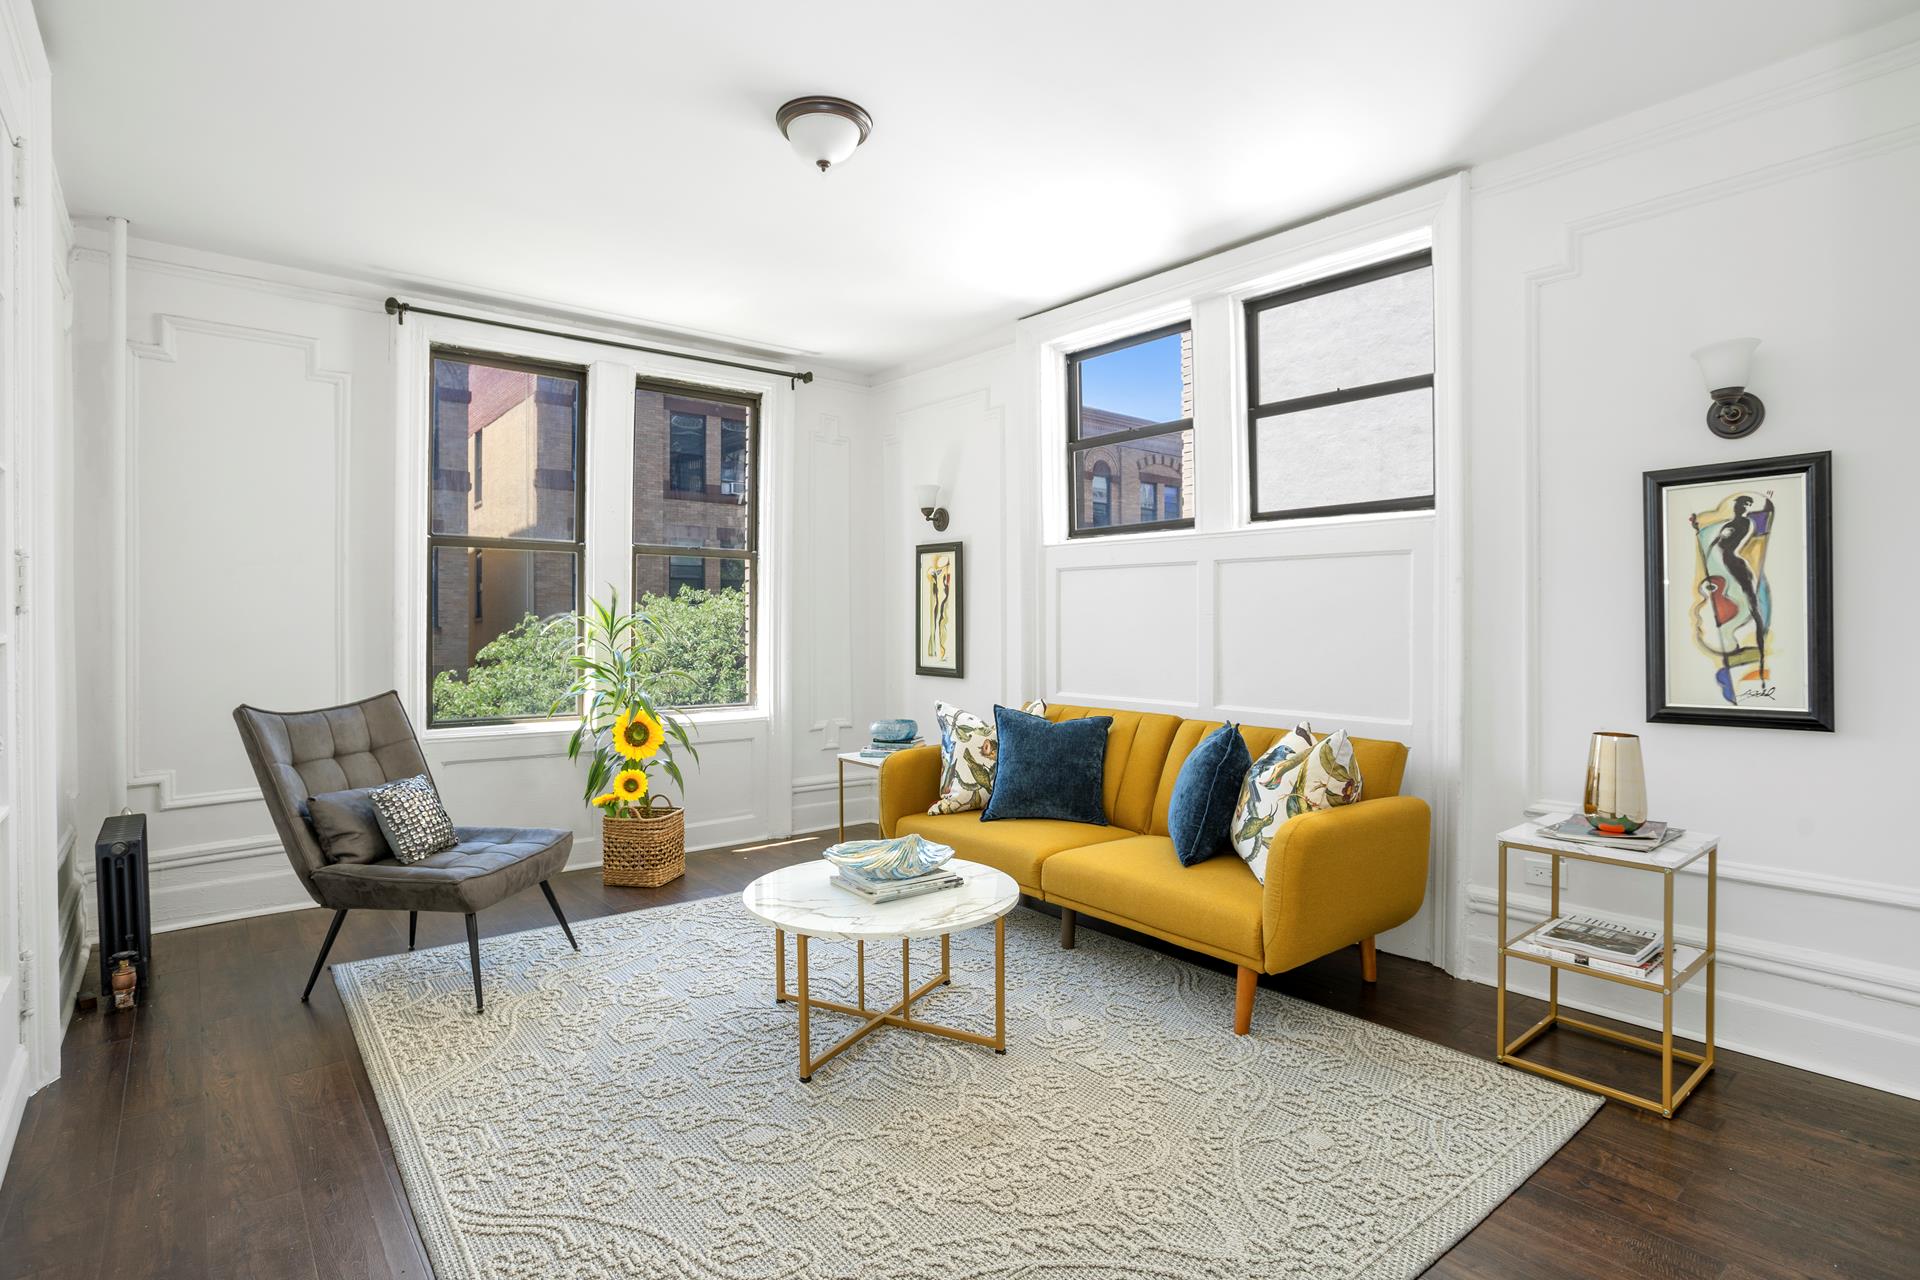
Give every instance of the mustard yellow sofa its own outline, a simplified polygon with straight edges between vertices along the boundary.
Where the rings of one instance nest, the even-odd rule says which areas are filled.
[[[928,815],[937,797],[941,760],[938,745],[905,750],[886,759],[879,776],[879,818],[885,836],[915,834],[952,846],[959,857],[997,867],[1017,881],[1023,893],[1062,908],[1061,945],[1071,948],[1077,914],[1084,913],[1232,963],[1239,969],[1234,1031],[1244,1035],[1249,1028],[1258,974],[1282,972],[1346,946],[1360,944],[1364,981],[1376,981],[1374,936],[1411,918],[1424,900],[1431,818],[1424,800],[1398,794],[1409,752],[1397,741],[1352,739],[1364,786],[1360,803],[1292,818],[1276,829],[1263,886],[1240,858],[1226,854],[1187,868],[1179,863],[1168,834],[1168,813],[1175,781],[1187,756],[1219,723],[1106,708],[1049,705],[1050,721],[1104,714],[1113,717],[1105,759],[1104,806],[1109,826],[1051,820],[982,821],[980,812]],[[1286,730],[1243,725],[1240,730],[1255,759]]]

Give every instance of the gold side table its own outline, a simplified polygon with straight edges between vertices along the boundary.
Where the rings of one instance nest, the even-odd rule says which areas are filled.
[[[1600,1094],[1669,1118],[1707,1075],[1715,1061],[1716,904],[1718,836],[1687,831],[1649,855],[1552,839],[1534,822],[1524,822],[1499,834],[1498,942],[1496,1028],[1496,1056],[1500,1062]],[[1508,855],[1512,849],[1552,858],[1549,919],[1561,915],[1561,859],[1657,873],[1663,878],[1662,959],[1657,982],[1602,971],[1514,948],[1540,925],[1510,933],[1508,916]],[[1652,1098],[1617,1089],[1519,1056],[1524,1048],[1555,1027],[1598,1037],[1660,1056],[1661,1096]],[[1568,1016],[1561,1012],[1559,980],[1563,970],[1657,994],[1661,997],[1661,1039],[1657,1041]],[[1507,966],[1510,959],[1541,965],[1550,971],[1547,1015],[1510,1042],[1507,1037]],[[1702,858],[1706,858],[1705,947],[1697,951],[1674,942],[1674,876]],[[1673,1007],[1675,994],[1701,972],[1705,983],[1703,1053],[1696,1054],[1674,1046]],[[1693,1069],[1675,1089],[1675,1061]]]
[[[842,752],[837,754],[838,790],[838,839],[843,843],[846,839],[846,769],[849,764],[874,770],[876,777],[885,762],[884,758],[865,757],[858,752]]]

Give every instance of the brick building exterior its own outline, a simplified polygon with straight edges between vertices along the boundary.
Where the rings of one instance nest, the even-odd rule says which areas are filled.
[[[633,466],[633,542],[637,548],[694,548],[743,553],[738,557],[678,556],[660,553],[637,552],[633,588],[636,599],[694,588],[713,590],[744,587],[751,536],[749,498],[751,490],[753,407],[748,401],[726,401],[642,386],[636,391]]]
[[[1192,492],[1193,462],[1192,431],[1147,437],[1109,446],[1099,446],[1077,451],[1077,528],[1099,528],[1190,518],[1194,510]],[[1083,404],[1079,414],[1080,440],[1090,439],[1153,425],[1151,420]],[[1192,420],[1192,334],[1184,333],[1181,342],[1182,384],[1181,417]]]
[[[555,543],[554,551],[436,546],[430,566],[431,669],[463,676],[480,648],[531,614],[544,618],[576,609],[577,469],[575,454],[583,383],[577,380],[451,359],[436,359],[433,446],[432,532],[437,535],[521,539]]]

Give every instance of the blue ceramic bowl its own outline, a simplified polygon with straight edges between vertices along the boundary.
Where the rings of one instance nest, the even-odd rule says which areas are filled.
[[[896,742],[909,741],[916,736],[918,729],[917,722],[911,719],[901,718],[874,721],[870,727],[870,733],[873,740],[879,742]]]

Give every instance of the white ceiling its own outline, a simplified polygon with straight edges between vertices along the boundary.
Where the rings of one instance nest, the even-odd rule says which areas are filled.
[[[1391,2],[963,0],[959,3],[722,0],[670,6],[621,0],[339,0],[294,4],[241,0],[40,0],[40,17],[55,73],[56,158],[75,217],[128,216],[137,236],[354,275],[501,293],[804,352],[857,371],[889,367],[1034,311],[1410,181],[1546,140],[1911,11],[1917,0],[1401,0]],[[780,102],[809,91],[851,97],[874,113],[874,136],[845,166],[823,177],[789,152],[771,120]]]

